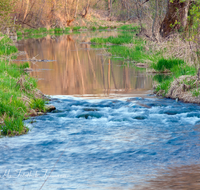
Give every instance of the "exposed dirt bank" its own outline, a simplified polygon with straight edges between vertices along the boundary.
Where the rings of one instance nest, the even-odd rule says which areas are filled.
[[[186,103],[195,103],[199,104],[200,102],[200,94],[199,89],[200,85],[200,81],[198,81],[198,77],[196,76],[185,75],[181,76],[177,79],[176,79],[172,82],[170,87],[168,91],[164,96],[164,93],[165,93],[164,90],[159,90],[158,92],[154,91],[154,93],[158,96],[163,96],[167,98],[175,99],[178,100],[182,101]]]

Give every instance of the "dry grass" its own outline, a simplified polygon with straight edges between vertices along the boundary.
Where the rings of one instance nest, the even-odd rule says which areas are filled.
[[[184,60],[188,65],[192,65],[199,66],[199,58],[197,53],[199,46],[198,48],[198,44],[195,43],[184,39],[181,39],[181,36],[178,34],[173,34],[175,35],[171,35],[169,38],[165,39],[159,39],[159,41],[158,42],[152,41],[147,40],[146,47],[148,49],[152,50],[152,52],[160,52],[163,57],[163,58],[167,59],[172,58],[176,58]]]

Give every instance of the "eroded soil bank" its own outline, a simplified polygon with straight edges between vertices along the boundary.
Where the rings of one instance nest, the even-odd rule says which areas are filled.
[[[176,99],[178,102],[179,100],[186,103],[194,103],[198,104],[200,103],[199,92],[199,88],[200,84],[197,76],[185,75],[183,75],[176,79],[172,82],[169,89],[167,93],[165,95],[165,90],[158,90],[160,91],[154,90],[154,93],[158,96],[163,96],[167,98]]]

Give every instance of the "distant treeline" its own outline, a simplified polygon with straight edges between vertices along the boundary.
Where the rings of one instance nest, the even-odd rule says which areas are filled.
[[[200,0],[83,0],[85,1],[77,0],[0,0],[0,22],[1,30],[6,27],[14,25],[18,26],[35,28],[44,27],[50,28],[55,27],[65,27],[75,23],[77,18],[87,18],[87,15],[90,14],[90,10],[97,10],[102,13],[107,17],[107,21],[115,20],[126,21],[132,20],[139,23],[141,27],[142,32],[144,27],[148,33],[155,39],[158,33],[163,37],[166,37],[175,31],[179,32],[186,31],[190,28],[197,31],[199,26],[200,8]]]

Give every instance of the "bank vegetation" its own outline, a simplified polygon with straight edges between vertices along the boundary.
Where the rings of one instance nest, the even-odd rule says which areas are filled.
[[[46,106],[47,101],[47,97],[44,96],[42,92],[37,89],[37,82],[35,78],[30,77],[26,71],[28,67],[29,69],[29,64],[27,63],[17,65],[12,63],[12,59],[16,58],[19,53],[17,49],[10,38],[0,33],[0,135],[7,135],[11,136],[20,135],[27,133],[29,129],[24,124],[23,120],[32,116],[43,115],[47,111],[49,111],[56,108],[50,106]]]

